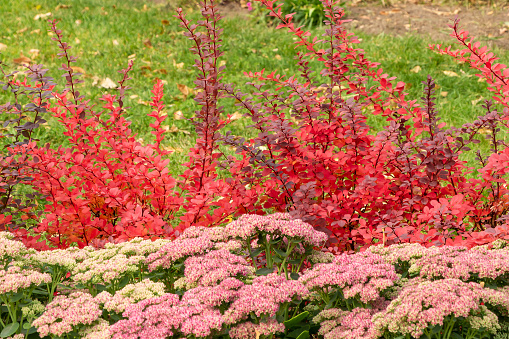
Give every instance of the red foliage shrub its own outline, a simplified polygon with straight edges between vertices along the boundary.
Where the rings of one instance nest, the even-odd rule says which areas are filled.
[[[245,73],[254,80],[252,97],[221,81],[224,66],[218,68],[218,60],[222,55],[218,12],[213,2],[205,1],[202,10],[203,20],[191,25],[180,8],[176,15],[193,45],[191,51],[198,56],[194,66],[200,71],[195,83],[199,91],[195,99],[201,107],[192,120],[198,136],[196,146],[190,150],[186,172],[177,179],[168,174],[166,152],[159,147],[165,131],[160,127],[163,121],[162,84],[159,80],[153,90],[154,144],[143,146],[137,143],[124,117],[123,99],[132,62],[122,72],[118,95],[106,95],[102,98],[111,117],[105,121],[75,89],[76,77],[69,65],[77,59],[67,54],[68,46],[53,21],[52,28],[67,64],[62,65],[68,84],[64,92],[54,92],[53,85],[34,86],[44,97],[32,96],[35,105],[43,106],[66,127],[71,148],[39,147],[33,139],[14,147],[21,154],[33,180],[25,182],[47,198],[45,218],[35,231],[46,232],[53,246],[66,247],[75,241],[81,246],[141,237],[172,237],[191,225],[214,226],[225,223],[229,217],[247,213],[262,214],[266,210],[285,211],[330,234],[330,250],[341,251],[365,248],[374,243],[416,242],[428,245],[459,244],[471,247],[509,236],[505,216],[508,209],[505,176],[509,154],[503,141],[498,138],[501,128],[508,128],[508,71],[505,65],[493,63],[496,58],[458,29],[458,19],[452,24],[453,35],[465,48],[459,51],[433,46],[429,48],[467,62],[487,79],[503,112],[497,111],[491,101],[485,101],[486,114],[460,128],[444,129],[434,105],[434,81],[427,76],[422,106],[406,99],[403,82],[395,82],[376,63],[367,60],[362,49],[354,47],[359,41],[344,29],[343,10],[336,7],[337,1],[323,0],[327,18],[324,38],[319,40],[292,23],[292,15],[282,15],[281,4],[275,6],[276,1],[259,0],[281,23],[277,28],[285,28],[298,38],[295,45],[306,48],[306,53],[298,52],[296,58],[302,74],[290,77],[262,71]],[[226,97],[234,98],[259,132],[257,137],[248,141],[220,131],[231,121],[217,102]],[[477,138],[481,129],[489,129],[493,154],[488,157],[479,154],[481,179],[468,178],[475,170],[459,158]],[[367,123],[367,114],[382,115],[387,121],[386,129],[373,136]],[[220,143],[235,146],[242,159],[224,155],[218,147]],[[313,75],[308,63],[315,60],[325,65],[319,76]],[[230,169],[231,178],[219,179],[216,170],[221,167]],[[27,243],[27,232],[19,228],[12,230]],[[265,82],[277,83],[277,91],[264,90]],[[57,99],[56,105],[47,101],[49,92]],[[21,114],[21,107],[9,106],[9,110]],[[175,229],[169,225],[176,217],[180,223]],[[377,82],[374,86],[366,87],[367,79]],[[10,86],[21,85],[11,79]]]

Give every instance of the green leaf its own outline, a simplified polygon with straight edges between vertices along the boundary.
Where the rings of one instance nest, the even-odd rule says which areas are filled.
[[[457,333],[458,332],[453,332],[452,334],[452,338],[455,339],[463,339],[463,336]]]
[[[438,333],[442,330],[442,326],[438,324],[434,326],[432,330],[433,335],[434,334]]]
[[[20,300],[23,296],[23,292],[18,292],[20,293],[17,293],[12,297],[10,299],[11,302],[16,302]]]
[[[126,275],[122,279],[119,283],[118,289],[122,289],[124,287],[128,284],[130,277]]]
[[[261,248],[254,249],[251,254],[250,256],[253,258],[257,256],[262,252],[264,251],[264,249],[260,247]]]
[[[254,273],[257,275],[265,276],[273,272],[275,270],[272,268],[262,268],[258,270]]]
[[[287,337],[293,338],[297,338],[300,335],[305,331],[309,331],[310,327],[310,325],[305,325],[287,334]]]
[[[308,317],[309,313],[308,311],[305,311],[284,322],[285,327],[289,329],[299,325],[299,323]]]
[[[19,323],[18,322],[14,322],[14,323],[9,324],[0,332],[0,336],[1,338],[5,338],[11,336],[17,331],[19,327]]]
[[[290,278],[293,280],[298,280],[300,276],[299,275],[298,273],[293,272],[291,273],[290,274]]]
[[[22,329],[27,329],[31,327],[30,323],[26,322],[27,323],[24,323],[22,327],[24,328]]]
[[[274,248],[275,253],[281,257],[284,258],[288,256],[288,254],[284,251]]]
[[[307,331],[303,331],[297,338],[298,339],[306,339],[310,338],[309,331],[305,330]]]
[[[283,259],[279,258],[281,257],[276,256],[272,258],[272,261],[275,263],[282,263]]]

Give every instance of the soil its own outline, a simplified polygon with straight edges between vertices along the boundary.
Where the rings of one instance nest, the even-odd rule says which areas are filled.
[[[494,45],[501,49],[509,50],[509,7],[473,7],[423,4],[409,3],[399,3],[387,6],[380,4],[359,2],[347,4],[347,14],[343,19],[353,19],[347,25],[360,31],[371,34],[378,34],[383,33],[396,36],[411,34],[428,37],[437,42],[444,41],[454,45],[454,38],[450,36],[452,29],[448,27],[457,15],[460,20],[460,28],[468,31],[470,36],[474,36],[482,45],[486,45],[491,49]],[[248,16],[248,10],[236,2],[229,1],[220,5],[223,16],[239,15]]]

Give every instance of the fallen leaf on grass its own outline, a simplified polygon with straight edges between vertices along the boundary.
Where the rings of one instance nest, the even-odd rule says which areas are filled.
[[[183,62],[179,63],[175,63],[177,62],[174,60],[173,61],[173,66],[177,68],[178,69],[182,69],[184,67],[184,63]]]
[[[171,127],[167,126],[163,126],[162,128],[166,131],[170,133],[174,133],[181,132],[187,135],[191,134],[190,133],[189,131],[179,129],[177,126],[173,125]]]
[[[414,67],[409,71],[415,73],[419,73],[421,71],[421,67],[418,65]]]
[[[487,81],[486,78],[482,77],[481,76],[478,80],[478,82],[486,82]]]
[[[119,43],[116,39],[112,41],[112,44],[116,46],[120,45],[119,44]]]
[[[38,34],[42,31],[40,29],[36,29],[34,30],[33,30],[29,33],[32,34]]]
[[[449,93],[445,91],[441,91],[443,92],[440,92],[440,94],[442,97],[446,97],[448,94]]]
[[[499,34],[502,34],[506,32],[507,30],[508,32],[508,29],[504,27],[504,28],[499,29]]]
[[[459,76],[456,72],[450,71],[443,71],[444,74],[450,77],[457,77]]]
[[[276,60],[280,60],[283,58],[281,56],[277,54],[276,56],[275,54],[275,58]]]
[[[130,99],[133,99],[138,98],[138,95],[134,94],[132,95],[130,95]]]
[[[40,51],[37,49],[31,49],[30,51],[29,49],[30,57],[31,59],[35,59],[39,54]]]
[[[78,19],[75,21],[75,23],[77,26],[81,25],[82,21]]]
[[[145,39],[144,41],[143,39],[143,44],[148,48],[153,48],[151,41],[149,39]]]
[[[460,73],[463,73],[461,74],[469,78],[473,76],[474,75],[468,74],[462,70],[460,70]]]
[[[481,98],[474,100],[471,101],[471,102],[473,106],[478,105],[476,104],[484,98],[482,96]]]
[[[108,89],[112,89],[117,87],[117,84],[113,82],[110,78],[106,77],[108,78],[103,79],[100,84],[99,87],[100,87]]]
[[[177,152],[178,153],[183,151],[183,149],[181,148],[176,148],[169,146],[165,146],[167,147],[161,147],[162,150],[169,151]]]
[[[28,27],[25,27],[21,29],[16,32],[20,34],[23,33],[28,30]]]
[[[6,45],[2,43],[0,43],[0,52],[6,49],[7,49],[7,45]]]
[[[243,116],[242,114],[237,111],[230,117],[231,122],[232,121],[233,121],[241,119]]]
[[[161,20],[162,25],[166,26],[170,24],[171,23],[167,20]]]
[[[13,59],[13,62],[16,64],[25,65],[29,65],[32,61],[31,59],[25,56],[21,53],[19,58]]]
[[[60,4],[56,6],[55,9],[56,11],[62,9],[67,9],[71,7],[71,5]]]
[[[185,118],[182,112],[183,111],[178,111],[174,112],[174,119],[177,120],[184,120]]]
[[[194,90],[185,85],[181,84],[177,84],[178,90],[183,94],[184,98],[185,101],[189,95],[193,95],[195,94]]]
[[[150,104],[146,101],[144,101],[140,98],[141,99],[138,99],[137,103],[140,104],[147,106]]]
[[[71,66],[71,68],[75,74],[76,73],[86,74],[85,70],[83,68],[76,66]]]
[[[37,20],[46,18],[52,15],[52,13],[50,12],[42,14],[37,14],[34,18],[34,20]]]

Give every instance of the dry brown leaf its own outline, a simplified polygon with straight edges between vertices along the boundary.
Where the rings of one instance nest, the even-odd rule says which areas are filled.
[[[173,66],[177,68],[178,69],[182,69],[184,67],[184,63],[183,62],[179,63],[175,63],[177,62],[174,60],[173,61]]]
[[[486,82],[487,81],[486,78],[482,77],[480,77],[479,79],[478,77],[478,82]]]
[[[177,126],[173,125],[171,127],[167,126],[163,126],[162,128],[166,131],[170,133],[174,133],[181,132],[187,135],[191,133],[188,131],[179,129]]]
[[[181,84],[177,84],[177,87],[180,92],[184,95],[184,99],[186,99],[188,95],[193,95],[195,94],[194,90],[185,85]]]
[[[167,20],[161,20],[162,25],[166,26],[170,24],[171,23]]]
[[[160,73],[165,75],[169,73],[168,72],[166,69],[158,69],[153,72],[158,73]]]
[[[468,74],[462,70],[460,70],[460,73],[463,73],[461,74],[469,78],[473,76],[474,75]]]
[[[0,43],[0,52],[7,49],[7,45],[6,45],[2,43]]]
[[[100,84],[99,87],[102,87],[108,89],[112,89],[117,87],[117,84],[113,82],[110,78],[106,77],[108,78],[103,79]]]
[[[247,1],[245,0],[240,0],[240,4],[242,8],[246,8],[248,7],[247,5]]]
[[[76,73],[86,74],[85,70],[83,68],[76,66],[71,66],[71,68],[75,74]]]
[[[89,10],[89,7],[85,7],[82,11],[82,13],[83,13]]]
[[[24,65],[29,65],[32,61],[31,59],[25,56],[21,53],[19,58],[13,59],[13,61],[15,64]]]
[[[460,9],[457,9],[453,12],[444,12],[436,10],[434,10],[426,8],[421,8],[424,10],[435,14],[441,16],[450,16],[458,14],[460,11]]]
[[[144,101],[140,98],[137,102],[139,104],[141,104],[147,106],[150,104],[146,101]]]
[[[140,69],[143,70],[147,70],[151,71],[152,70],[151,66],[145,65],[143,67],[142,65]]]
[[[448,94],[448,92],[447,91],[444,91],[440,92],[440,94],[442,97],[446,97]]]
[[[492,133],[490,132],[492,131],[486,128],[480,128],[478,131],[479,133],[484,135]]]
[[[174,119],[177,120],[184,120],[185,118],[182,112],[181,111],[178,111],[174,112]]]
[[[71,5],[60,4],[55,7],[55,11],[62,9],[67,9],[71,7]]]
[[[508,31],[508,29],[504,27],[504,28],[499,29],[499,34],[502,34]]]
[[[480,99],[472,100],[471,102],[473,106],[478,105],[476,104],[484,98],[482,97],[478,98]]]
[[[174,148],[170,146],[166,146],[168,147],[161,147],[162,150],[177,152],[181,152],[184,150],[181,148]]]
[[[81,26],[82,21],[78,19],[75,21],[75,24],[79,26],[80,24]]]
[[[52,15],[52,13],[50,12],[42,14],[37,14],[34,18],[34,20],[37,20],[46,18]]]
[[[128,60],[135,60],[136,56],[136,54],[133,54],[128,56]]]
[[[92,86],[96,86],[98,83],[100,79],[98,76],[93,76],[92,79]]]
[[[115,39],[112,41],[113,45],[118,46],[119,44],[119,42]]]
[[[241,119],[243,116],[242,114],[237,111],[231,116],[230,120],[233,121]]]
[[[221,60],[219,63],[219,67],[224,66],[226,65],[226,61],[225,60]]]
[[[452,71],[443,71],[444,74],[450,77],[457,77],[460,76],[456,73]]]
[[[30,53],[30,57],[31,59],[35,59],[39,54],[40,51],[37,49],[30,49],[29,52]]]
[[[283,58],[281,56],[277,54],[276,56],[275,54],[275,58],[276,60],[280,60]]]
[[[134,94],[132,95],[130,95],[130,99],[133,99],[138,98],[138,95]]]
[[[29,33],[32,34],[38,34],[42,31],[40,29],[36,29],[34,30],[33,30]]]
[[[75,39],[75,43],[78,44],[80,44],[80,40],[76,37]]]
[[[152,44],[150,40],[151,39],[145,39],[144,41],[143,39],[143,44],[148,48],[153,48]]]
[[[326,87],[315,87],[317,88],[312,88],[311,91],[315,93],[319,93],[325,91],[326,89]]]
[[[421,67],[418,65],[414,67],[409,71],[415,73],[419,73],[421,71]]]
[[[21,29],[16,32],[20,34],[23,33],[28,30],[28,27],[25,27]]]

